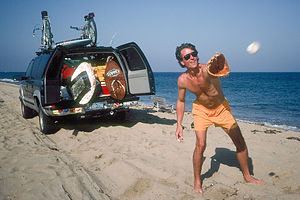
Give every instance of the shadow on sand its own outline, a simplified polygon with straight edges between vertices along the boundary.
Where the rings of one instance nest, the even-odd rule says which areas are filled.
[[[177,122],[173,119],[161,118],[155,115],[151,114],[154,111],[150,110],[130,109],[130,111],[126,113],[126,119],[123,121],[118,120],[113,117],[108,115],[96,118],[82,119],[65,119],[58,122],[58,126],[61,128],[69,130],[74,130],[73,135],[77,135],[79,131],[90,132],[91,132],[101,127],[108,127],[117,126],[132,127],[138,123],[152,124],[173,125]]]
[[[216,148],[215,151],[215,156],[214,154],[211,158],[211,166],[209,170],[202,175],[201,176],[202,182],[205,178],[209,178],[212,177],[214,173],[218,172],[219,169],[221,164],[223,164],[232,167],[236,167],[240,169],[241,172],[241,169],[239,163],[236,156],[236,152],[225,148]],[[253,166],[252,159],[250,158],[248,158],[248,163],[250,174],[253,175]]]

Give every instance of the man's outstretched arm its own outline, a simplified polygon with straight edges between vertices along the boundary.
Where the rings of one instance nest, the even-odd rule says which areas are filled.
[[[185,108],[185,94],[186,90],[185,89],[178,86],[178,97],[176,106],[177,122],[177,128],[175,134],[176,138],[181,142],[183,139],[183,131],[182,124]]]

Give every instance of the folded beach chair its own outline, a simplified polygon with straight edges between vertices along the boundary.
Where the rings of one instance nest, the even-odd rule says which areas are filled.
[[[167,112],[174,112],[174,105],[176,104],[172,104],[168,105],[166,102],[166,99],[161,97],[153,96],[152,97],[154,105],[154,110],[158,111]]]

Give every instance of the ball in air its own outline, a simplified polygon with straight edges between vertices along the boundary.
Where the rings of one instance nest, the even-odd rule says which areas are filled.
[[[249,54],[255,54],[259,51],[260,47],[260,44],[257,42],[253,42],[246,48],[248,49],[246,49]]]

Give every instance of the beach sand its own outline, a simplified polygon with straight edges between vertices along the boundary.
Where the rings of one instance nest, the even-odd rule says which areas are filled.
[[[204,154],[205,158],[201,175],[203,182],[204,194],[196,194],[192,193],[193,185],[193,176],[192,157],[195,141],[195,135],[191,125],[193,119],[191,113],[186,113],[184,119],[184,142],[180,143],[176,140],[174,134],[176,127],[176,113],[158,112],[144,106],[137,106],[128,113],[126,123],[117,123],[110,119],[97,119],[60,122],[61,129],[56,134],[44,135],[39,130],[38,117],[27,120],[22,118],[19,99],[18,86],[0,82],[0,199],[52,200],[63,199],[81,199],[159,200],[226,199],[300,199],[300,133],[272,128],[255,124],[239,122],[240,128],[249,148],[249,161],[250,171],[258,178],[263,178],[266,184],[260,185],[245,183],[236,158],[235,149],[230,139],[220,128],[210,127],[207,136],[207,147]]]

